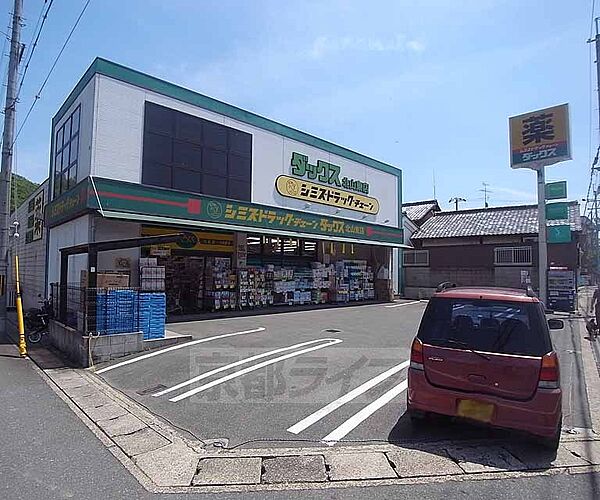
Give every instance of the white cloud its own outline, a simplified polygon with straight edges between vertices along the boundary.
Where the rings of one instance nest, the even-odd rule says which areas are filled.
[[[308,52],[308,56],[313,59],[320,59],[324,57],[344,52],[401,52],[410,51],[419,53],[425,51],[425,45],[420,41],[412,39],[408,41],[405,35],[399,34],[390,39],[385,39],[370,37],[345,36],[339,37],[319,36],[315,38]]]
[[[407,48],[415,52],[419,53],[424,51],[426,47],[425,48],[425,44],[420,41],[416,40],[411,40],[407,42]]]

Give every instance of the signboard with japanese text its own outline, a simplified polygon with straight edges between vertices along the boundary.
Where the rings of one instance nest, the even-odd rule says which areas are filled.
[[[571,240],[571,229],[570,225],[566,224],[564,225],[560,225],[548,226],[547,231],[547,239],[548,243],[569,243]]]
[[[294,198],[301,200],[342,208],[346,208],[352,210],[369,214],[377,214],[379,211],[379,203],[377,199],[364,195],[325,185],[320,184],[283,175],[276,179],[276,188],[279,194],[283,196]]]
[[[94,179],[95,189],[87,178],[74,189],[84,197],[87,211],[97,211],[103,213],[118,212],[121,219],[130,216],[132,220],[144,220],[143,216],[161,217],[170,220],[176,219],[182,222],[196,223],[200,222],[225,224],[237,227],[233,230],[239,231],[239,225],[248,230],[259,229],[272,230],[274,235],[278,231],[294,232],[324,236],[335,241],[336,237],[354,240],[370,241],[398,245],[403,243],[403,229],[395,227],[345,219],[307,212],[279,208],[206,196],[95,177]],[[73,218],[80,212],[80,203],[74,204],[70,213],[63,209],[64,201],[60,199],[48,205],[47,216],[60,213],[61,220],[65,220],[69,215]],[[59,204],[58,208],[51,205],[55,203]]]
[[[290,139],[281,140],[271,136],[265,138],[261,132],[253,130],[254,139],[251,202],[279,208],[356,220],[399,227],[402,186],[401,170],[347,151],[343,155]],[[304,185],[303,194],[299,194],[283,185],[281,176],[296,180],[296,186]]]
[[[509,118],[510,140],[510,163],[512,168],[530,168],[535,169],[571,159],[568,103]]]
[[[567,202],[558,202],[556,203],[552,203],[546,204],[546,220],[564,220],[568,219],[568,206]]]
[[[232,234],[203,231],[185,231],[184,236],[176,242],[167,244],[163,244],[156,246],[157,248],[174,250],[172,249],[202,251],[225,252],[229,253],[233,252],[234,247],[233,243],[234,239]],[[173,233],[173,228],[164,228],[143,226],[142,231],[142,236],[158,236]]]
[[[28,213],[27,226],[25,236],[25,242],[30,243],[41,240],[43,236],[44,218],[44,190],[40,190],[29,202],[28,207]]]
[[[558,181],[556,182],[546,183],[545,188],[545,199],[548,200],[563,199],[567,198],[567,181]]]

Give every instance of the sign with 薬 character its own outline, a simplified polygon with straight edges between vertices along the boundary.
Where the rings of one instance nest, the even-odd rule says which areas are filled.
[[[509,118],[510,140],[510,163],[512,168],[531,168],[535,169],[571,159],[568,103]]]

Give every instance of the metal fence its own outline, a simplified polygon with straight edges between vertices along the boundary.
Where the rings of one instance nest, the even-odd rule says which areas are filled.
[[[110,334],[136,332],[140,330],[139,297],[138,290],[134,288],[89,288],[71,284],[61,286],[54,282],[51,286],[51,298],[54,317],[64,324],[70,326],[83,334],[91,332],[102,334]]]

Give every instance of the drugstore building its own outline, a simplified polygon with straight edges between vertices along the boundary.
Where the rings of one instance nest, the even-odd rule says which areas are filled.
[[[86,255],[70,256],[68,282],[80,283],[83,270],[109,282],[152,290],[166,289],[168,312],[172,314],[273,305],[387,299],[400,289],[398,249],[403,247],[401,203],[402,175],[399,169],[263,117],[103,59],[96,58],[53,118],[48,200],[45,212],[47,259],[45,282],[47,289],[60,279],[60,249],[83,243],[185,232],[177,243],[99,253],[97,266],[90,267]]]

